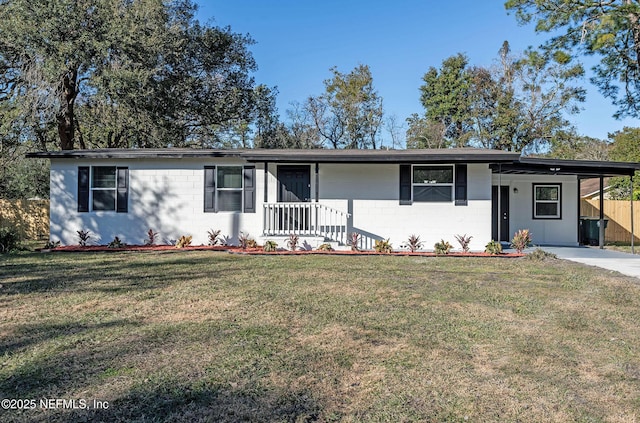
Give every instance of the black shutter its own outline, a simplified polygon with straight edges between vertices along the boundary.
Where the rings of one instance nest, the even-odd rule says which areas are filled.
[[[255,166],[245,166],[244,169],[244,213],[256,213],[256,207],[255,202],[256,198],[255,181]]]
[[[216,212],[215,207],[215,167],[205,167],[204,172],[204,212]]]
[[[119,213],[128,213],[128,175],[128,168],[117,168],[117,202],[116,211]]]
[[[467,206],[467,164],[457,164],[455,167],[455,206]]]
[[[78,197],[77,212],[89,212],[89,179],[90,181],[89,175],[90,167],[78,167]]]
[[[399,179],[400,183],[399,192],[399,205],[408,205],[412,204],[411,193],[411,183],[412,185],[411,176],[411,165],[400,165],[400,175]]]

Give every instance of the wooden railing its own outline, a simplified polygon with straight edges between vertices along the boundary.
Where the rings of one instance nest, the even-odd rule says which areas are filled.
[[[263,235],[268,236],[287,235],[291,234],[313,236],[323,236],[329,240],[347,244],[347,223],[349,214],[322,204],[313,202],[304,202],[288,203],[264,203],[264,210]]]

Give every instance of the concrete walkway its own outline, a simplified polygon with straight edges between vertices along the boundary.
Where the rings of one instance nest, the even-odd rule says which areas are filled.
[[[550,253],[554,254],[559,258],[577,262],[619,272],[625,275],[640,278],[640,256],[610,250],[588,247],[551,247],[543,246],[542,249]]]

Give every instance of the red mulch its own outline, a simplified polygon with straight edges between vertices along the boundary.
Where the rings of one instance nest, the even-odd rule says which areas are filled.
[[[231,246],[190,246],[181,248],[177,248],[172,245],[131,245],[120,248],[110,248],[105,245],[96,245],[88,246],[70,245],[68,246],[60,246],[50,250],[39,250],[45,252],[116,252],[121,251],[134,252],[157,251],[217,251],[228,252],[233,254],[254,255],[306,255],[310,254],[325,255],[351,255],[366,256],[373,255],[410,256],[432,257],[439,256],[432,252],[419,252],[397,251],[389,253],[380,253],[373,251],[358,251],[344,250],[334,251],[300,250],[296,251],[282,250],[271,252],[266,252],[259,248],[251,248],[243,249],[239,247]],[[526,255],[522,253],[504,253],[497,255],[492,255],[482,252],[473,252],[467,253],[453,252],[446,255],[446,257],[499,257],[503,258],[522,257]]]

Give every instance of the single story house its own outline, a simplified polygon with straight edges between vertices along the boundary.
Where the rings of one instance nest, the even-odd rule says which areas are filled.
[[[361,248],[371,248],[375,240],[388,239],[397,250],[412,234],[419,235],[427,250],[442,238],[455,246],[455,235],[472,235],[471,250],[482,250],[490,240],[508,241],[518,229],[530,229],[535,244],[578,245],[579,187],[581,177],[631,176],[640,166],[636,163],[555,160],[523,157],[518,153],[470,148],[417,150],[354,150],[168,149],[120,149],[80,150],[31,153],[28,157],[50,158],[50,238],[67,245],[78,243],[77,230],[90,230],[93,243],[107,244],[117,236],[127,244],[143,244],[149,229],[159,232],[163,244],[174,241],[183,235],[192,235],[194,245],[207,244],[209,229],[219,230],[234,245],[242,232],[262,243],[270,238],[280,243],[291,233],[300,235],[302,245],[310,248],[326,242],[347,246],[349,233],[361,234]]]

